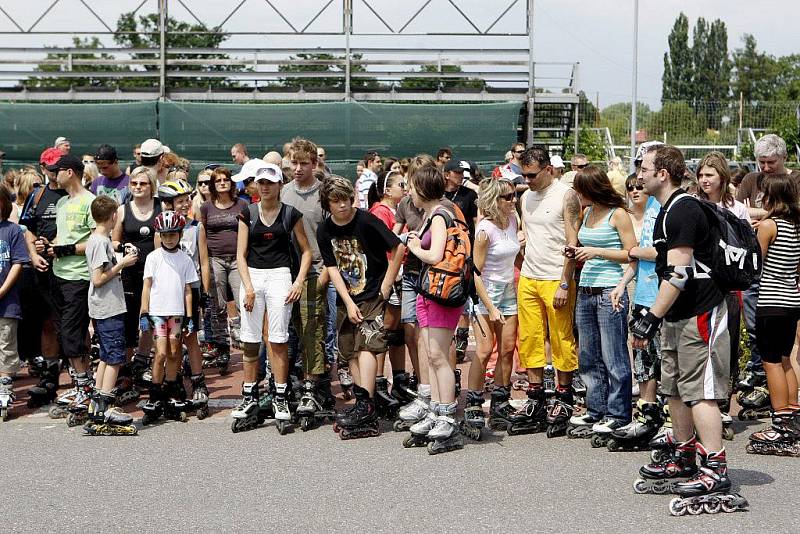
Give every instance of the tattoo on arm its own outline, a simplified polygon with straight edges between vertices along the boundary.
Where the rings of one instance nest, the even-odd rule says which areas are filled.
[[[577,232],[580,226],[580,222],[581,206],[577,195],[573,189],[570,189],[565,196],[564,200],[565,214],[565,224],[572,228]]]

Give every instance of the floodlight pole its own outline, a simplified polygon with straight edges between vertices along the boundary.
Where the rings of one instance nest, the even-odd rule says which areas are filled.
[[[633,38],[632,93],[631,119],[630,140],[631,144],[630,161],[630,173],[635,171],[634,159],[636,152],[637,111],[637,101],[638,97],[637,92],[638,62],[638,10],[639,0],[634,0],[634,15]]]
[[[159,14],[159,36],[160,58],[159,65],[160,69],[159,84],[159,95],[161,100],[166,100],[166,45],[165,41],[166,29],[167,5],[167,0],[159,0],[158,4]]]
[[[526,145],[530,147],[533,143],[533,129],[534,111],[535,89],[535,74],[534,51],[534,0],[528,0],[527,5],[527,30],[529,41],[528,45],[529,59],[529,76],[527,117],[526,124]]]

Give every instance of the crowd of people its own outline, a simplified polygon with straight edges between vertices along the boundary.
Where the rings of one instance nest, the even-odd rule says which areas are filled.
[[[8,395],[21,358],[40,382],[30,390],[30,406],[52,405],[50,412],[97,434],[136,433],[123,403],[147,388],[143,423],[208,413],[204,367],[227,373],[233,344],[243,349],[242,401],[232,412],[234,432],[253,428],[273,417],[282,433],[296,421],[306,430],[323,418],[334,418],[342,440],[379,434],[378,418],[396,418],[395,430],[411,430],[405,446],[426,444],[432,454],[464,447],[463,435],[478,439],[484,426],[514,434],[546,431],[548,436],[591,437],[593,445],[616,450],[658,449],[641,471],[636,491],[672,491],[684,496],[717,494],[719,499],[687,502],[711,512],[744,506],[731,495],[723,436],[729,433],[731,396],[740,388],[740,403],[756,415],[771,415],[770,426],[750,436],[749,453],[800,455],[798,384],[790,359],[800,316],[799,173],[786,170],[786,142],[770,133],[754,145],[759,169],[732,183],[730,165],[719,151],[706,154],[692,175],[679,149],[654,141],[639,146],[635,172],[626,177],[618,160],[605,169],[576,154],[567,173],[562,159],[540,146],[512,145],[505,162],[488,173],[446,149],[401,160],[367,152],[354,181],[330,173],[323,148],[299,137],[261,158],[250,158],[244,144],[233,145],[230,156],[240,171],[210,162],[189,185],[190,165],[155,138],[134,147],[135,162],[123,171],[116,149],[108,144],[78,159],[64,137],[43,152],[38,165],[7,173],[0,187],[0,396]],[[469,369],[463,419],[456,416],[470,327],[477,347]],[[715,265],[720,255],[754,276],[731,286]],[[739,381],[739,322],[743,315],[751,357]],[[338,407],[330,385],[334,368],[344,394],[354,393],[354,405]],[[59,396],[59,373],[68,365],[74,386]],[[512,388],[525,389],[527,398],[520,409],[510,403]]]

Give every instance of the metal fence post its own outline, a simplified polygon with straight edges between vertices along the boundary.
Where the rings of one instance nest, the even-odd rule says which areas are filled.
[[[166,32],[167,0],[159,0],[158,8],[159,10],[159,36],[160,58],[159,67],[160,65],[159,90],[159,95],[162,100],[166,98],[166,45],[165,40]]]

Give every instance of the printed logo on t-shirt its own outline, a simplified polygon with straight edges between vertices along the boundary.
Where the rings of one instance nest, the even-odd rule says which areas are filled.
[[[96,189],[96,196],[100,196],[104,195],[109,197],[113,199],[119,203],[122,203],[122,191],[114,187],[110,187],[103,185],[98,185]]]
[[[361,247],[360,242],[354,238],[334,238],[332,242],[334,255],[336,259],[338,267],[351,295],[355,296],[363,292],[366,285],[366,276],[367,258]]]
[[[4,240],[0,240],[0,276],[4,275],[8,269],[11,261],[10,247],[9,243]]]

